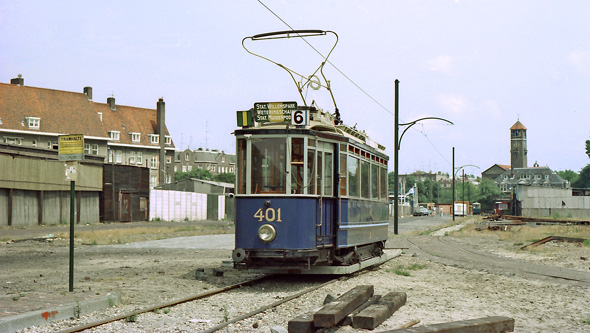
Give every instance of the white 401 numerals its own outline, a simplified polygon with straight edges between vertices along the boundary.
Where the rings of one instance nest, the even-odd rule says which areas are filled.
[[[281,215],[281,208],[276,209],[272,208],[265,208],[267,209],[259,208],[253,216],[258,219],[259,222],[262,222],[264,220],[267,222],[271,222],[275,221],[278,222],[282,222]]]

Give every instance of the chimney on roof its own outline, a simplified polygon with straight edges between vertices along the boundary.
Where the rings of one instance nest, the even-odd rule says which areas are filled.
[[[157,116],[156,133],[159,134],[159,143],[160,147],[159,158],[159,185],[164,185],[166,182],[165,168],[166,164],[165,155],[165,103],[162,97],[158,99],[157,106]]]
[[[115,98],[113,97],[108,97],[107,99],[107,103],[112,111],[116,111]]]
[[[18,77],[16,78],[11,79],[10,83],[16,85],[20,86],[24,86],[24,79],[21,74],[18,74]]]
[[[92,101],[92,87],[91,87],[88,86],[83,88],[83,91],[89,101]]]

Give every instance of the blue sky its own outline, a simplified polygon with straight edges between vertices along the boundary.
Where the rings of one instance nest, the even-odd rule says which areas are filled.
[[[220,149],[234,154],[235,111],[250,109],[255,102],[300,100],[293,81],[284,70],[249,54],[242,48],[242,38],[260,33],[290,29],[261,3],[263,3],[294,29],[318,29],[335,31],[340,39],[329,60],[337,69],[327,64],[324,71],[331,84],[343,121],[366,131],[376,141],[386,146],[389,155],[393,156],[394,79],[400,80],[400,122],[407,122],[424,117],[439,117],[451,120],[454,126],[437,121],[425,121],[411,128],[400,143],[400,173],[409,173],[418,170],[451,172],[452,150],[455,146],[455,165],[475,164],[481,169],[467,168],[466,173],[478,174],[495,163],[510,164],[509,129],[518,119],[528,128],[528,166],[536,161],[555,170],[571,169],[578,172],[590,162],[583,145],[590,134],[590,1],[270,1],[182,1],[108,1],[92,2],[70,1],[4,1],[0,3],[0,82],[6,83],[21,73],[27,86],[82,92],[83,86],[93,86],[94,101],[103,102],[114,94],[117,104],[153,108],[161,96],[166,101],[166,123],[177,147]],[[303,74],[311,74],[323,59],[299,39],[276,42],[252,42],[248,47]],[[333,107],[328,92],[319,90],[308,95],[324,109],[332,111]],[[328,36],[307,39],[325,55],[335,39]]]

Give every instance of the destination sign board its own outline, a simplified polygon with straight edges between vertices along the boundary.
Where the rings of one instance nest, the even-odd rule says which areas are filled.
[[[265,103],[254,103],[254,121],[261,123],[265,123],[269,122],[276,123],[282,123],[284,122],[291,123],[292,113],[297,110],[297,102],[267,102]]]
[[[84,138],[83,134],[77,134],[75,135],[60,135],[58,138],[59,145],[58,148],[58,160],[63,161],[67,161],[84,160]]]

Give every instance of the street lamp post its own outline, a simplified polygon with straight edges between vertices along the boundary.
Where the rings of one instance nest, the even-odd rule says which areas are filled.
[[[453,149],[453,182],[452,186],[453,198],[452,206],[453,218],[453,222],[455,219],[455,177],[458,171],[468,166],[474,167],[480,169],[478,166],[470,164],[460,166],[455,171],[454,154],[454,146]],[[464,170],[463,172],[463,194],[462,199],[463,197],[463,203],[461,204],[464,204]],[[464,208],[463,210],[463,216],[465,215],[464,211],[466,210]]]
[[[394,176],[395,180],[394,187],[394,234],[398,235],[398,215],[399,195],[398,191],[399,187],[399,154],[400,144],[404,134],[408,129],[419,121],[432,119],[444,121],[454,126],[453,122],[439,117],[426,117],[415,120],[411,122],[399,124],[399,81],[397,78],[395,81],[394,128]],[[402,131],[401,137],[399,134],[399,126],[408,126]]]

